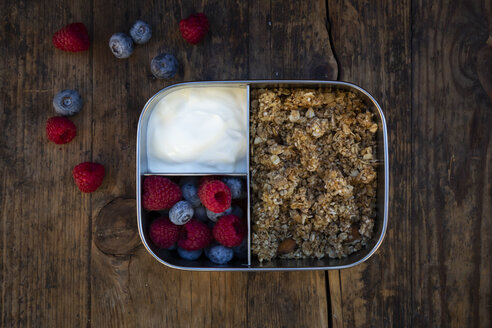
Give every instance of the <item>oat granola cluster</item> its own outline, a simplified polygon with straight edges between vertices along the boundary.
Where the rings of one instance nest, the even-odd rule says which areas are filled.
[[[252,91],[250,119],[252,220],[253,224],[252,251],[262,263],[276,257],[292,259],[305,258],[341,258],[361,249],[373,235],[376,195],[376,133],[378,126],[373,119],[373,115],[354,93],[336,89],[261,89]]]

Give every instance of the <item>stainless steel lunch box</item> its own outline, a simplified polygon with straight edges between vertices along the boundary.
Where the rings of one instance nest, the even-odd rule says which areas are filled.
[[[387,128],[385,118],[381,108],[374,98],[365,90],[351,83],[334,81],[272,80],[253,81],[229,81],[189,82],[174,84],[157,92],[144,106],[138,123],[136,155],[136,192],[138,229],[143,244],[152,256],[161,263],[176,269],[199,271],[277,271],[300,270],[325,270],[349,268],[363,262],[373,255],[381,244],[385,234],[388,222],[389,178]],[[248,194],[247,220],[248,224],[248,259],[244,261],[234,260],[226,265],[217,265],[207,260],[202,256],[198,261],[189,261],[181,259],[174,251],[159,249],[153,245],[148,236],[148,229],[152,219],[143,209],[141,203],[141,194],[143,178],[149,175],[178,176],[179,174],[168,174],[164,172],[150,174],[147,169],[147,153],[146,136],[148,121],[155,104],[176,88],[198,88],[208,86],[238,86],[243,87],[247,90],[248,98],[248,110],[250,90],[258,88],[274,88],[278,87],[293,88],[297,87],[326,88],[331,87],[351,91],[360,96],[374,113],[379,127],[377,135],[378,176],[377,199],[377,214],[375,222],[375,235],[365,248],[343,259],[332,259],[327,257],[322,259],[284,260],[276,260],[260,264],[258,260],[251,256],[251,235],[250,198]],[[249,172],[245,172],[248,190],[250,181]],[[206,174],[200,173],[200,177]]]

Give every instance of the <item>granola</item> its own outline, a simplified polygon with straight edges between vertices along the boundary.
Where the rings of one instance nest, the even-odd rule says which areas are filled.
[[[250,127],[252,222],[252,251],[261,262],[279,258],[295,259],[306,258],[341,258],[361,249],[372,238],[375,215],[377,174],[376,169],[376,141],[375,134],[378,128],[371,113],[361,99],[351,92],[337,89],[279,89],[253,89],[251,96]],[[279,244],[288,239],[289,248],[284,242],[279,251]]]

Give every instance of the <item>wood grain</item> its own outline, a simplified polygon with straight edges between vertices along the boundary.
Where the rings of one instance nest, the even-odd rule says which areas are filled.
[[[390,327],[411,326],[413,318],[411,297],[412,293],[412,257],[411,228],[413,221],[410,214],[411,180],[412,175],[411,168],[411,96],[410,1],[386,1],[370,3],[363,1],[329,1],[328,3],[332,25],[333,46],[336,50],[341,70],[340,79],[361,85],[377,99],[385,113],[388,125],[390,162],[390,192],[389,225],[383,245],[374,256],[365,263],[353,268],[329,273],[331,298],[334,327],[363,327],[386,326]]]
[[[492,20],[488,1],[426,2],[415,0],[372,2],[357,0],[336,0],[301,2],[269,1],[115,1],[26,2],[9,0],[0,2],[0,178],[0,326],[11,327],[214,327],[293,327],[456,326],[487,327],[492,325],[492,260],[492,203],[491,146],[492,106],[487,72],[489,49],[485,47]],[[181,81],[236,79],[334,79],[338,77],[365,87],[381,103],[389,124],[391,184],[389,231],[381,248],[367,263],[348,270],[324,272],[224,273],[193,273],[169,269],[155,261],[135,239],[135,225],[131,223],[135,193],[135,138],[139,114],[147,99],[162,87]],[[46,141],[44,121],[55,114],[50,103],[57,90],[74,87],[82,94],[85,104],[82,112],[73,117],[79,133],[72,143],[60,147]],[[117,60],[106,46],[112,33],[128,30],[136,18],[151,22],[155,33],[150,43],[137,47],[129,59]],[[65,24],[77,21],[86,23],[93,41],[89,51],[72,55],[52,48],[50,36]],[[107,175],[99,190],[89,195],[80,193],[72,181],[71,170],[78,163],[90,160],[105,164]],[[177,21],[193,12],[204,11],[211,20],[211,31],[203,42],[196,46],[187,45],[178,34]],[[174,53],[182,66],[176,77],[169,81],[155,80],[150,73],[150,59],[162,52]],[[339,67],[332,50],[336,50]]]
[[[340,272],[340,287],[336,287],[337,275],[334,271],[329,274],[333,315],[342,313],[343,321],[333,320],[334,327],[411,326],[491,326],[491,287],[490,232],[491,228],[490,147],[491,105],[479,83],[475,67],[476,54],[487,38],[488,31],[483,9],[485,4],[479,1],[450,4],[423,3],[418,1],[390,4],[370,5],[362,1],[328,1],[333,21],[333,38],[341,68],[341,78],[367,86],[381,103],[389,124],[391,182],[389,228],[382,249],[364,265]]]
[[[88,302],[90,296],[87,284],[89,273],[89,246],[90,195],[81,194],[73,182],[71,171],[75,165],[90,158],[91,135],[84,132],[90,128],[92,110],[92,86],[91,53],[68,54],[55,49],[51,43],[51,34],[62,26],[60,22],[73,21],[83,21],[91,27],[91,6],[78,1],[67,6],[57,6],[53,3],[2,1],[0,5],[1,26],[0,31],[0,79],[1,169],[2,186],[0,199],[1,207],[0,255],[1,309],[0,326],[25,326],[54,327],[60,325],[74,327],[85,326],[89,315]],[[84,98],[85,104],[82,113],[72,118],[78,128],[78,135],[70,144],[58,146],[47,140],[44,129],[46,120],[55,114],[52,105],[52,99],[57,92],[67,88],[77,89]]]
[[[414,114],[412,122],[413,140],[413,180],[412,215],[418,218],[412,226],[414,257],[413,306],[420,309],[420,315],[414,319],[417,326],[424,324],[457,327],[486,327],[492,325],[491,283],[492,271],[492,195],[491,182],[492,146],[491,142],[492,102],[481,87],[475,68],[476,56],[489,34],[487,18],[484,14],[485,1],[460,1],[450,5],[443,3],[436,7],[421,3],[414,3],[415,16],[420,18],[413,20],[413,89],[412,106]]]

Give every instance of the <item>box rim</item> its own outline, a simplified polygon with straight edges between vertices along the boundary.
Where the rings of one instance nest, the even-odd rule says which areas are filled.
[[[349,82],[340,81],[318,80],[233,80],[229,81],[199,81],[183,82],[170,85],[160,90],[149,99],[144,106],[140,115],[137,127],[136,154],[136,186],[137,220],[138,228],[140,237],[144,246],[151,255],[161,263],[171,268],[186,271],[207,271],[211,272],[220,271],[285,271],[337,270],[353,267],[368,260],[380,247],[384,239],[386,233],[388,222],[389,182],[389,167],[387,126],[386,119],[380,105],[369,92],[357,85]],[[147,112],[155,99],[161,94],[169,90],[177,87],[199,85],[221,85],[225,85],[229,84],[233,85],[246,85],[248,92],[248,100],[252,85],[265,84],[294,84],[317,85],[323,84],[331,86],[341,86],[353,88],[357,90],[369,98],[378,111],[381,119],[383,138],[384,175],[383,224],[380,236],[375,244],[369,252],[362,258],[352,263],[344,265],[309,267],[251,267],[251,262],[248,258],[248,265],[243,268],[217,267],[185,267],[172,264],[163,260],[154,253],[150,248],[144,236],[141,213],[142,213],[141,202],[141,184],[140,157],[140,145],[142,122]],[[250,238],[250,232],[247,237]]]

